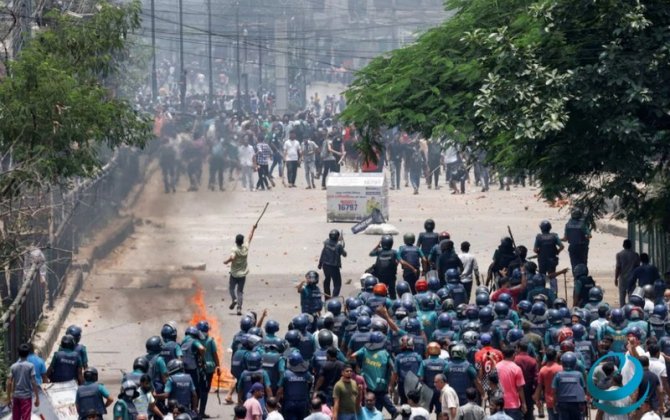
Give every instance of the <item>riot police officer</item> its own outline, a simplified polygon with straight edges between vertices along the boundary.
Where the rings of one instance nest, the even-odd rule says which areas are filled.
[[[582,210],[574,207],[571,212],[571,217],[565,227],[564,238],[561,240],[569,242],[568,251],[573,271],[578,264],[582,264],[587,265],[588,259],[589,242],[591,237],[590,230],[584,219]]]
[[[344,246],[344,242],[338,230],[332,229],[329,234],[329,238],[325,241],[320,257],[318,265],[318,269],[323,269],[324,275],[324,291],[327,296],[332,297],[339,296],[342,281],[340,272],[341,266],[341,257],[347,256]],[[332,296],[330,286],[332,278],[333,284],[333,291]]]
[[[589,300],[589,294],[591,289],[595,287],[595,281],[589,274],[587,266],[583,262],[573,267],[573,276],[575,281],[573,299],[573,306],[578,307],[582,307],[586,305]]]
[[[420,233],[418,237],[417,245],[421,250],[425,256],[429,255],[434,246],[438,245],[439,239],[438,233],[434,232],[435,227],[435,223],[433,219],[427,219],[424,223],[424,227],[425,231]],[[424,274],[430,270],[430,266],[426,260],[424,260]]]
[[[67,382],[73,380],[77,380],[79,384],[83,382],[83,368],[80,356],[75,350],[76,344],[74,338],[70,335],[66,334],[61,340],[60,347],[61,349],[54,354],[52,358],[51,363],[46,373],[51,382]]]
[[[553,387],[555,391],[556,408],[559,418],[572,419],[583,418],[584,408],[584,404],[586,401],[585,384],[582,373],[577,370],[577,356],[572,352],[565,352],[560,358],[563,371],[557,372],[553,380]]]
[[[453,347],[450,361],[446,367],[444,373],[447,379],[447,383],[455,390],[459,398],[459,405],[463,405],[467,403],[466,389],[475,386],[481,391],[477,377],[477,372],[474,366],[466,358],[466,348],[460,344]]]
[[[176,400],[180,405],[184,406],[187,410],[195,412],[198,406],[198,398],[196,389],[196,385],[193,381],[192,376],[184,372],[184,363],[180,360],[174,359],[167,366],[169,376],[162,394],[156,394],[157,398]]]
[[[395,286],[397,270],[398,260],[397,252],[392,249],[393,245],[393,237],[390,235],[383,235],[380,242],[369,254],[372,257],[376,257],[376,261],[374,265],[374,275],[378,278],[380,282],[385,284],[388,289],[390,298],[394,300],[396,299],[396,293]]]
[[[543,220],[539,225],[541,233],[537,235],[535,240],[534,251],[538,256],[538,273],[543,274],[554,273],[558,264],[558,254],[565,248],[557,234],[551,232],[552,225],[549,221]]]
[[[176,342],[177,338],[177,331],[172,325],[168,324],[164,324],[161,330],[161,337],[163,342],[162,348],[160,354],[166,364],[172,360],[176,358],[182,358],[182,353],[181,346]]]
[[[424,368],[423,363],[423,356],[414,351],[414,346],[413,337],[406,335],[400,338],[400,351],[395,357],[395,367],[391,381],[391,388],[397,383],[401,404],[407,404],[407,398],[404,387],[404,379],[409,372],[414,373],[420,381],[423,377],[423,372]]]
[[[300,297],[301,312],[305,314],[309,314],[318,316],[322,309],[323,303],[321,293],[321,291],[318,286],[319,275],[316,271],[311,270],[306,273],[305,278],[297,287]]]
[[[313,376],[309,373],[302,355],[299,352],[295,351],[288,356],[288,368],[280,382],[278,393],[279,399],[283,399],[283,415],[286,420],[303,420],[307,415],[310,396],[310,392],[313,382]]]
[[[272,344],[276,345],[278,353],[282,353],[285,349],[285,342],[280,337],[276,335],[279,331],[280,327],[279,323],[275,320],[269,319],[265,324],[264,331],[265,329],[265,335],[263,336],[261,341],[264,347],[266,347]]]
[[[218,352],[215,341],[209,334],[210,326],[208,322],[204,320],[197,322],[196,328],[204,335],[204,340],[202,343],[205,348],[204,357],[204,364],[205,380],[201,384],[201,388],[199,393],[200,401],[199,406],[200,412],[199,414],[201,418],[205,418],[205,412],[208,400],[208,396],[212,383],[215,372],[219,378],[221,373],[220,366],[220,362]]]
[[[81,343],[82,331],[82,327],[75,325],[70,325],[66,330],[66,334],[72,336],[76,344],[74,349],[79,355],[81,359],[83,368],[85,370],[88,366],[88,357],[87,350],[86,346]]]
[[[403,237],[404,245],[400,246],[398,250],[398,255],[399,261],[403,269],[403,279],[409,284],[412,294],[416,293],[415,284],[421,272],[422,264],[426,264],[426,259],[422,249],[414,245],[415,237],[413,233],[406,233]]]
[[[132,381],[139,386],[140,382],[141,376],[148,373],[149,364],[146,358],[141,356],[136,358],[133,363],[133,371],[129,373],[124,374],[122,379],[122,383],[128,380]]]
[[[256,382],[255,378],[261,378],[260,383],[264,385],[265,392],[268,397],[272,397],[271,382],[269,375],[263,368],[263,359],[260,353],[253,351],[247,355],[245,362],[246,364],[245,369],[241,374],[237,385],[238,403],[241,404],[245,401],[247,395],[251,389],[252,385]]]
[[[140,394],[138,391],[138,385],[131,381],[125,381],[121,387],[121,393],[119,394],[113,410],[114,416],[113,414],[114,419],[132,420],[137,418],[138,411],[133,402]]]
[[[88,412],[94,409],[98,416],[98,419],[102,419],[104,414],[107,412],[106,408],[110,406],[114,400],[110,396],[109,392],[103,385],[98,383],[98,370],[92,367],[88,367],[84,372],[84,384],[78,387],[76,393],[76,398],[75,402],[78,414],[80,419],[84,418]]]

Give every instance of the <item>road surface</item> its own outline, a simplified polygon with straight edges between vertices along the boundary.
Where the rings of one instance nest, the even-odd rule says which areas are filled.
[[[212,192],[203,188],[197,192],[187,192],[184,178],[177,194],[164,194],[159,173],[154,173],[147,181],[143,195],[131,211],[141,222],[133,235],[106,259],[96,264],[77,299],[89,307],[72,309],[64,326],[75,324],[83,326],[83,342],[88,346],[90,365],[99,368],[100,379],[115,395],[118,391],[122,370],[130,370],[134,358],[144,353],[144,342],[149,336],[158,334],[163,323],[173,320],[180,324],[179,338],[196,312],[204,310],[218,324],[216,329],[227,348],[240,320],[228,309],[227,270],[222,261],[228,254],[238,233],[247,234],[266,202],[270,204],[250,247],[250,269],[245,292],[245,310],[268,310],[270,318],[280,320],[283,336],[287,322],[298,312],[299,297],[294,286],[307,270],[316,268],[322,242],[332,228],[344,229],[349,257],[343,260],[343,279],[353,281],[342,288],[346,296],[354,291],[361,273],[374,262],[367,256],[380,237],[347,234],[350,224],[326,224],[325,190],[304,190],[302,174],[298,175],[298,188],[290,189],[279,186],[268,192],[245,192],[229,183],[225,192]],[[535,188],[516,189],[481,193],[471,188],[465,195],[451,195],[446,187],[438,191],[422,188],[419,195],[413,195],[410,188],[390,192],[390,222],[401,232],[421,232],[425,218],[434,217],[438,231],[448,230],[456,244],[468,239],[482,270],[486,270],[493,252],[510,225],[518,243],[531,247],[541,219],[548,219],[561,234],[569,209],[558,210],[537,199]],[[615,253],[620,249],[621,239],[612,235],[595,233],[591,243],[590,268],[600,284],[606,285],[606,300],[614,301],[616,296],[612,282]],[[207,413],[231,418],[233,406],[219,405],[212,395]],[[196,263],[206,263],[206,271],[185,271],[181,266]],[[204,301],[204,308],[198,308],[193,301],[199,290]],[[568,266],[568,257],[564,252],[559,267]],[[229,365],[230,353],[223,349],[223,359]],[[396,236],[396,246],[403,240]],[[562,282],[559,295],[563,296]]]

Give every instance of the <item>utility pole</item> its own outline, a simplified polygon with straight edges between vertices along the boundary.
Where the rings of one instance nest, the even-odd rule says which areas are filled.
[[[184,64],[184,50],[183,27],[183,0],[178,0],[179,14],[179,50],[180,72],[179,76],[180,78],[180,105],[181,111],[185,110],[186,102],[185,104],[186,88],[186,72]]]
[[[276,109],[279,114],[285,113],[288,109],[288,62],[287,58],[288,50],[287,34],[288,30],[287,27],[288,25],[286,13],[284,10],[281,15],[275,22],[276,55],[275,68],[276,90]]]
[[[152,83],[151,87],[152,91],[152,99],[155,104],[158,95],[157,76],[156,49],[155,26],[155,0],[151,0],[150,4],[151,8],[151,34],[152,56]]]
[[[262,81],[263,80],[262,75],[262,42],[263,44],[262,30],[260,16],[259,16],[257,21],[258,23],[258,53],[259,57],[258,62],[259,80],[258,89],[257,89],[259,96],[261,95]]]
[[[236,107],[238,114],[241,114],[241,86],[240,55],[240,39],[239,16],[239,0],[236,3],[236,62],[237,84]]]
[[[209,99],[210,105],[213,100],[214,96],[213,80],[214,74],[213,76],[212,54],[213,56],[212,43],[212,13],[211,0],[207,0],[208,16],[208,58],[209,80]]]

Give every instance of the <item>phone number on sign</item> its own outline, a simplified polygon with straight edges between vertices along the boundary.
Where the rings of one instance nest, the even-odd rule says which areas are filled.
[[[341,201],[338,205],[338,210],[341,211],[356,211],[358,206],[357,202],[353,200],[348,200],[346,201]]]

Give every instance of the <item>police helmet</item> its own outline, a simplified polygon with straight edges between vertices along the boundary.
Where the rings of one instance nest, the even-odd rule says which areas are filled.
[[[490,334],[488,333],[482,333],[479,340],[482,346],[486,346],[491,345],[492,341],[492,338]]]
[[[246,369],[249,370],[257,370],[261,369],[262,363],[262,358],[259,352],[254,351],[249,353],[248,353],[246,357],[245,358]]]
[[[275,320],[268,320],[265,325],[265,332],[268,334],[275,334],[279,331],[280,327],[279,323]]]
[[[441,288],[441,285],[438,277],[430,277],[427,281],[428,285],[428,289],[433,292],[435,292]]]
[[[408,316],[408,311],[401,304],[394,312],[395,320],[400,321],[404,319]]]
[[[583,277],[588,275],[588,268],[586,264],[580,263],[575,266],[573,270],[573,277],[577,278],[578,277]]]
[[[432,232],[435,228],[435,223],[433,219],[427,219],[424,223],[424,229],[428,232]]]
[[[363,303],[360,299],[356,298],[347,298],[346,303],[345,301],[346,305],[347,308],[350,312],[354,310],[363,305]]]
[[[240,319],[240,329],[241,331],[246,333],[251,328],[256,325],[254,321],[250,316],[246,315]]]
[[[581,324],[576,324],[572,326],[572,330],[573,336],[575,340],[581,340],[584,336],[586,332],[586,328]]]
[[[383,344],[386,338],[386,336],[382,333],[378,331],[373,331],[370,335],[370,343],[375,344]]]
[[[512,345],[518,343],[524,336],[523,331],[517,328],[513,328],[508,331],[506,337],[505,337],[507,342]]]
[[[644,299],[643,297],[638,295],[632,294],[629,299],[630,304],[634,306],[641,307],[643,307],[645,303]]]
[[[302,332],[304,332],[307,328],[309,321],[306,315],[305,314],[301,314],[299,315],[298,315],[292,319],[293,328],[298,330]]]
[[[450,239],[450,235],[449,232],[445,231],[441,231],[439,235],[439,239],[440,241],[444,240],[448,240]]]
[[[499,301],[495,303],[494,308],[495,313],[498,317],[503,318],[507,317],[509,314],[509,306],[506,302]]]
[[[467,305],[464,311],[465,312],[465,316],[468,320],[473,321],[477,321],[479,318],[479,310],[476,306],[472,305]]]
[[[427,354],[431,356],[436,356],[441,354],[441,348],[438,342],[429,342],[427,346]]]
[[[184,365],[181,359],[174,359],[170,361],[169,361],[167,365],[168,374],[171,375],[179,372],[183,372],[184,370]]]
[[[261,344],[262,340],[260,336],[250,334],[245,337],[245,340],[243,344],[244,345],[246,349],[251,350],[255,348],[260,344]]]
[[[124,397],[124,396],[128,397],[133,400],[139,397],[138,386],[135,382],[130,380],[127,380],[122,383],[121,389],[121,393],[119,396],[120,399]],[[133,396],[126,395],[126,391],[134,390]]]
[[[448,290],[444,288],[439,288],[435,294],[441,302],[444,302],[450,295]]]
[[[452,326],[452,320],[450,315],[446,313],[442,313],[438,316],[437,323],[437,328],[440,329],[450,329]]]
[[[84,370],[84,374],[83,374],[85,382],[97,382],[98,380],[98,372],[96,368],[92,367],[89,367]]]
[[[480,326],[479,322],[477,321],[467,321],[461,328],[461,332],[464,333],[468,331],[477,332],[479,332]]]
[[[403,240],[404,244],[410,246],[414,244],[415,240],[415,235],[412,233],[405,233],[403,236]]]
[[[559,314],[559,310],[555,309],[551,308],[553,309],[548,310],[547,315],[548,320],[550,324],[554,325],[555,324],[559,324],[563,322],[563,320],[560,313]]]
[[[369,331],[371,323],[371,319],[369,316],[365,315],[360,315],[362,316],[359,316],[356,322],[357,327],[358,331],[362,332],[366,332]]]
[[[521,300],[517,306],[518,311],[520,315],[524,315],[530,312],[532,305],[530,301],[526,300]]]
[[[467,355],[467,350],[464,345],[458,344],[451,349],[450,354],[451,359],[460,360],[465,360]],[[473,344],[475,344],[477,340],[475,340]],[[478,335],[479,334],[473,333],[474,334]],[[465,336],[464,338],[464,343],[465,341]]]
[[[313,270],[309,270],[305,275],[305,280],[307,284],[313,285],[317,284],[319,280],[319,273]]]
[[[326,329],[321,329],[323,330],[320,330],[317,336],[317,340],[321,348],[327,348],[333,345],[334,340],[333,339],[333,333],[330,331]]]
[[[147,359],[144,357],[138,357],[134,360],[133,365],[133,370],[138,370],[144,373],[147,373],[149,367],[149,363]]]
[[[666,305],[664,304],[658,304],[654,306],[652,314],[662,320],[666,320],[668,313],[668,309]]]
[[[74,325],[70,325],[66,330],[66,334],[71,335],[74,339],[77,344],[79,343],[82,335],[82,329],[80,326]]]
[[[490,298],[488,294],[489,293],[478,293],[476,296],[475,301],[476,305],[481,308],[481,307],[486,306],[490,303]]]
[[[360,316],[365,316],[372,317],[373,315],[373,311],[369,306],[365,305],[364,305],[359,308],[358,309]]]
[[[381,244],[381,248],[385,250],[390,250],[393,246],[393,237],[390,235],[383,235],[380,242]]]
[[[373,276],[369,276],[365,278],[364,283],[364,291],[368,292],[372,292],[374,287],[374,286],[378,284],[378,279]]]
[[[414,341],[412,337],[407,335],[405,335],[400,338],[400,346],[401,350],[413,350],[414,348]]]
[[[460,279],[460,275],[459,270],[455,268],[451,268],[451,269],[446,270],[445,275],[447,282],[454,282],[459,280]]]
[[[249,331],[248,333],[249,335],[258,337],[262,338],[264,334],[263,335],[263,330],[259,327],[252,327]]]
[[[531,284],[533,288],[544,288],[546,285],[546,279],[544,275],[537,273],[531,277]]]
[[[407,323],[406,328],[407,332],[418,335],[419,334],[421,334],[421,325],[420,321],[416,318],[412,317],[407,319]]]
[[[436,303],[433,297],[429,296],[422,296],[422,299],[418,302],[420,302],[420,307],[422,311],[434,311],[436,308]]]
[[[571,211],[571,218],[577,220],[578,220],[582,219],[583,215],[583,213],[581,209],[577,208],[573,208]]]
[[[419,292],[426,292],[428,289],[428,284],[426,280],[424,279],[419,279],[421,280],[416,281],[415,286],[416,291]]]
[[[385,283],[377,283],[373,288],[373,294],[376,296],[386,297],[388,293],[388,289]]]
[[[299,351],[295,350],[290,353],[290,354],[288,358],[288,362],[290,367],[296,367],[301,365],[305,362],[304,361],[303,357]]]
[[[538,268],[536,263],[532,261],[526,261],[524,265],[525,268],[527,273],[530,275],[534,275],[537,271]]]
[[[76,346],[76,343],[74,337],[68,334],[67,334],[62,337],[60,345],[61,348],[69,350],[74,350]]]
[[[403,280],[396,282],[396,292],[398,296],[402,296],[406,293],[411,293],[411,289],[409,283]]]
[[[541,220],[539,227],[541,231],[541,232],[546,233],[550,232],[550,231],[552,227],[551,223],[547,220],[543,220],[542,222]]]
[[[458,319],[464,319],[467,317],[466,316],[465,312],[468,307],[468,305],[464,303],[460,303],[462,304],[457,305],[455,309],[456,314]]]
[[[562,307],[558,309],[560,317],[566,325],[570,325],[571,323],[571,319],[572,315],[567,307]]]
[[[329,233],[329,239],[332,240],[336,241],[339,240],[340,236],[340,232],[338,230],[334,229],[332,229]]]
[[[561,355],[561,364],[565,370],[573,370],[576,368],[577,364],[577,358],[574,352],[566,352]]]
[[[547,311],[546,304],[542,302],[537,302],[532,305],[530,313],[533,317],[543,317],[545,316]]]
[[[575,346],[572,335],[572,330],[570,329],[566,329],[568,330],[570,335],[564,335],[562,341],[560,341],[560,344],[559,349],[562,353],[569,352],[574,352],[575,350]],[[559,334],[559,339],[560,337],[561,332],[565,332],[563,329]]]
[[[445,311],[451,311],[455,310],[455,303],[454,299],[450,298],[448,298],[444,300],[442,304],[442,310]]]
[[[490,293],[489,289],[485,286],[481,285],[483,286],[478,286],[475,290],[475,295],[484,294],[489,295]]]
[[[567,307],[567,302],[562,298],[557,298],[554,300],[553,307],[555,309],[559,309],[562,307],[568,308]]]
[[[177,338],[177,331],[175,328],[168,324],[164,324],[161,329],[160,333],[163,340],[168,341],[175,341]]]
[[[602,301],[603,297],[603,291],[600,287],[596,286],[590,289],[588,298],[589,302],[598,302]]]
[[[644,297],[648,299],[653,300],[655,296],[654,286],[650,284],[648,284],[642,287],[644,295]]]
[[[174,417],[174,420],[193,420],[192,416],[187,413],[181,413]]]
[[[377,317],[373,319],[372,320],[370,327],[370,331],[377,331],[381,332],[386,335],[388,332],[388,326],[386,322],[382,319],[378,317]]]
[[[147,340],[145,344],[146,351],[149,353],[159,353],[162,349],[162,341],[160,337],[156,336],[153,336],[148,339]]]
[[[210,325],[208,321],[204,320],[200,320],[196,325],[197,330],[198,330],[204,333],[208,333],[210,329]]]
[[[490,306],[484,306],[479,312],[479,319],[481,323],[486,325],[491,324],[494,320],[494,316],[493,311]]]
[[[300,343],[301,337],[301,333],[297,330],[291,330],[287,331],[284,338],[285,338],[286,342],[288,342],[289,346],[294,347],[298,347],[296,346]]]
[[[616,308],[612,310],[610,315],[611,321],[617,324],[623,323],[625,319],[624,317],[624,313],[621,309],[617,308]]]
[[[416,308],[414,302],[411,300],[407,301],[403,300],[402,303],[402,307],[406,310],[408,315],[415,314],[416,312]]]
[[[326,306],[327,311],[336,316],[340,315],[342,310],[342,304],[340,300],[336,298],[327,301]]]
[[[190,336],[196,339],[200,338],[201,337],[201,333],[200,332],[196,327],[190,326],[188,327],[187,327],[185,331],[185,335]]]
[[[610,310],[608,305],[604,303],[600,303],[602,304],[599,304],[597,309],[598,313],[598,317],[602,318],[606,318],[609,313]]]
[[[501,293],[498,297],[497,301],[500,302],[507,304],[508,307],[512,307],[514,303],[513,299],[511,295],[507,293]]]

